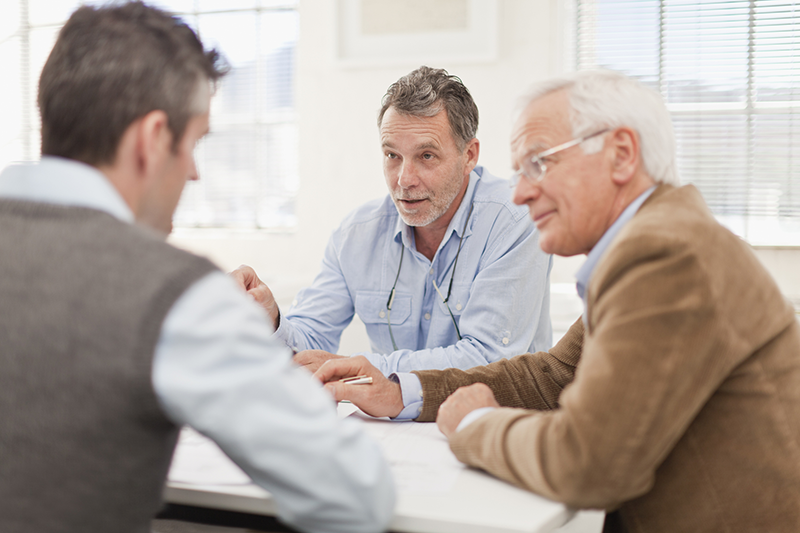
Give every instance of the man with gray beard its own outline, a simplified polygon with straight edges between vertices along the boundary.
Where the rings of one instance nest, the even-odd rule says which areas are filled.
[[[442,70],[422,66],[391,85],[383,99],[378,118],[385,179],[390,193],[384,198],[367,203],[348,215],[331,237],[324,256],[322,269],[312,285],[300,292],[288,312],[280,312],[269,289],[247,265],[232,274],[269,313],[278,337],[296,352],[295,361],[314,371],[327,360],[335,357],[341,335],[356,313],[366,326],[372,349],[361,353],[385,374],[421,369],[471,368],[524,352],[550,348],[552,335],[549,314],[549,274],[552,258],[538,249],[538,233],[523,209],[512,204],[508,183],[493,176],[478,163],[480,143],[475,137],[478,124],[478,109],[462,80]]]

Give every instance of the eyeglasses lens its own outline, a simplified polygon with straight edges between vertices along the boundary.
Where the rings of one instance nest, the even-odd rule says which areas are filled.
[[[527,164],[524,168],[524,173],[530,180],[535,182],[540,180],[544,170],[541,160],[536,157],[534,157],[529,160]]]

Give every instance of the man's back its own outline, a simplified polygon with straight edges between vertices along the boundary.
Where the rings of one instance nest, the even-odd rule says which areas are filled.
[[[160,507],[160,492],[174,445],[177,429],[161,412],[151,382],[152,358],[164,316],[185,288],[214,268],[209,262],[173,248],[143,230],[96,210],[0,199],[0,315],[0,343],[3,347],[0,392],[2,459],[0,466],[0,531],[147,531],[152,514]]]
[[[624,373],[637,378],[622,395],[635,400],[637,394],[648,402],[638,409],[648,421],[666,418],[665,422],[641,424],[638,449],[651,448],[646,454],[631,453],[630,460],[618,463],[622,473],[646,456],[661,462],[649,480],[653,489],[619,509],[629,531],[687,531],[714,528],[742,531],[788,531],[786,524],[800,524],[800,449],[800,329],[791,308],[765,269],[744,242],[715,222],[695,187],[661,187],[656,191],[607,252],[609,256],[599,264],[591,285],[586,351],[599,344],[612,351],[616,341],[622,342],[622,320],[629,319],[624,334],[625,343],[648,340],[651,348],[645,356],[646,366],[627,361],[640,371]],[[599,368],[584,357],[581,371],[591,373]],[[640,307],[654,316],[649,320],[634,320]]]

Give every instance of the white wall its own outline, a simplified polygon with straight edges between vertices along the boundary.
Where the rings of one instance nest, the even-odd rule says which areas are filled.
[[[264,232],[178,231],[171,239],[173,243],[211,257],[224,269],[230,269],[241,263],[251,264],[273,288],[280,300],[289,302],[297,288],[309,283],[317,271],[330,232],[347,213],[365,201],[387,194],[382,172],[376,118],[381,98],[389,85],[418,66],[419,62],[367,68],[342,67],[335,56],[337,2],[330,0],[303,0],[300,4],[300,29],[297,78],[300,142],[300,189],[297,203],[298,227],[291,235]],[[510,118],[515,100],[530,83],[557,71],[560,67],[553,51],[559,48],[561,36],[552,30],[558,23],[558,0],[499,0],[498,5],[498,58],[490,63],[432,64],[459,76],[471,91],[480,111],[478,137],[481,141],[480,162],[496,174],[507,175],[510,171],[508,148]]]
[[[212,258],[224,269],[229,270],[241,263],[251,264],[272,288],[281,304],[289,303],[298,289],[312,280],[318,269],[323,250],[330,233],[346,213],[365,201],[385,194],[376,122],[381,96],[393,81],[419,66],[418,62],[367,68],[344,67],[338,63],[333,50],[336,38],[336,3],[332,0],[303,0],[300,4],[300,41],[298,55],[297,87],[300,137],[300,189],[297,201],[298,228],[290,234],[262,232],[228,232],[209,230],[184,231],[172,236],[172,242]],[[563,32],[559,31],[565,17],[562,4],[557,0],[498,0],[498,53],[495,62],[429,65],[443,67],[462,78],[477,102],[481,116],[478,136],[481,141],[481,162],[496,174],[507,175],[510,169],[508,153],[510,118],[515,100],[530,83],[562,71]],[[800,304],[800,250],[765,249],[757,252],[788,296]],[[570,284],[582,258],[557,260],[552,282]],[[564,322],[575,309],[574,296],[562,285],[563,296],[554,298],[554,306],[563,301],[561,314]],[[345,337],[342,353],[349,341]]]

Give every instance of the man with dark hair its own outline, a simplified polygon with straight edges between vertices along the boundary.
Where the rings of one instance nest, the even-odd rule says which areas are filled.
[[[298,353],[294,359],[312,370],[334,356],[342,332],[356,313],[366,325],[372,351],[361,353],[385,374],[415,369],[470,368],[529,350],[550,348],[551,338],[549,311],[549,272],[552,259],[538,249],[538,234],[523,209],[510,203],[507,181],[495,178],[477,164],[480,145],[476,136],[479,110],[461,80],[443,70],[421,67],[390,85],[378,117],[386,183],[391,193],[383,199],[370,202],[348,215],[330,239],[320,272],[311,287],[303,290],[287,313],[280,313],[269,290],[249,267],[241,267],[233,274],[268,311],[279,338]]]
[[[138,2],[112,7],[77,9],[62,30],[41,75],[39,101],[42,119],[42,160],[36,164],[10,166],[0,174],[0,413],[0,532],[149,532],[151,519],[161,506],[161,492],[180,425],[188,424],[211,438],[260,485],[273,493],[281,519],[303,531],[375,532],[387,527],[395,498],[391,476],[377,446],[350,421],[340,421],[329,397],[306,371],[291,363],[289,350],[273,341],[263,311],[208,261],[169,246],[163,240],[186,179],[197,179],[192,149],[207,131],[213,82],[222,75],[215,52],[206,52],[193,31],[179,20]]]

